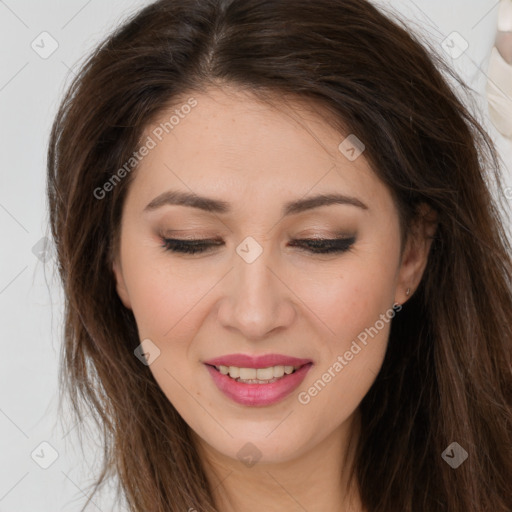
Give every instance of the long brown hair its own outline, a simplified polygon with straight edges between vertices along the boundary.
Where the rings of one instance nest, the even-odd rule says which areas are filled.
[[[380,373],[360,405],[362,421],[355,468],[364,506],[371,512],[482,512],[512,511],[512,266],[510,241],[502,223],[505,206],[500,163],[492,141],[456,91],[471,92],[428,45],[364,0],[160,0],[142,9],[106,39],[87,60],[69,88],[54,123],[48,150],[48,192],[51,224],[65,296],[65,330],[60,378],[62,394],[71,399],[78,421],[92,413],[103,435],[104,461],[94,491],[111,475],[119,478],[118,493],[125,497],[131,511],[181,511],[216,512],[211,489],[188,427],[156,383],[150,371],[133,354],[140,342],[133,313],[124,307],[117,294],[111,264],[116,249],[123,201],[136,168],[99,199],[95,193],[132,157],[144,129],[156,115],[190,95],[213,86],[234,85],[269,101],[277,96],[302,98],[330,113],[328,121],[363,140],[367,160],[392,193],[399,210],[405,237],[423,202],[436,211],[439,224],[420,286],[393,320],[388,349]],[[469,454],[467,460],[455,470],[444,461],[441,453],[455,441]]]

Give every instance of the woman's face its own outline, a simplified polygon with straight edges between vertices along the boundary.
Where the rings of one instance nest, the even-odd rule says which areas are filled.
[[[272,108],[246,95],[213,89],[207,94],[195,95],[170,123],[171,110],[147,129],[141,143],[149,148],[139,165],[127,195],[122,218],[120,249],[114,266],[120,298],[133,311],[151,372],[166,396],[201,440],[224,456],[241,459],[246,452],[262,462],[286,461],[311,449],[348,423],[375,379],[384,358],[395,302],[404,303],[407,286],[415,289],[424,267],[426,252],[407,250],[401,262],[398,213],[388,190],[370,169],[363,154],[341,135],[313,111]],[[163,239],[209,240],[213,244],[198,254],[173,252]],[[331,245],[339,251],[321,254],[300,240],[309,239],[343,239]],[[205,199],[176,205],[173,200],[187,195]],[[317,197],[332,198],[322,203]]]

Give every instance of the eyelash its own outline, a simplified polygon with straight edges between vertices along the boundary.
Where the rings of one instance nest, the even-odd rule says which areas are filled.
[[[350,236],[349,238],[327,239],[308,239],[292,240],[292,244],[300,247],[300,243],[304,244],[309,248],[301,249],[314,254],[324,254],[341,253],[349,251],[357,238]],[[222,244],[217,240],[189,240],[162,238],[163,248],[168,251],[185,254],[197,254],[207,252],[208,248]]]

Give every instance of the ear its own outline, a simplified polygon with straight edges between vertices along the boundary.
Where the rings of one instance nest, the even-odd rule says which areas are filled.
[[[423,202],[419,208],[418,216],[412,226],[406,241],[401,260],[395,293],[395,302],[401,304],[407,301],[412,295],[419,285],[428,261],[428,254],[438,225],[436,212]],[[407,289],[411,289],[409,295],[407,295]]]
[[[131,304],[126,286],[120,264],[118,258],[115,258],[112,264],[112,269],[115,277],[117,294],[126,308],[131,309]]]

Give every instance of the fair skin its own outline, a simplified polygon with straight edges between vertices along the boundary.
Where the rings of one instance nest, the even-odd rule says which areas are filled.
[[[316,110],[295,102],[295,108],[274,108],[234,89],[210,89],[207,94],[192,94],[198,105],[143,159],[129,188],[123,210],[119,251],[113,264],[118,293],[125,306],[133,311],[141,340],[149,338],[161,353],[148,367],[166,396],[191,428],[207,470],[220,512],[255,511],[362,512],[362,506],[354,486],[347,489],[347,477],[358,432],[358,406],[370,388],[384,360],[390,325],[388,321],[357,355],[307,404],[299,402],[298,393],[309,389],[362,332],[398,303],[407,301],[406,289],[416,290],[426,264],[432,231],[423,226],[408,240],[401,260],[398,213],[389,192],[372,171],[362,154],[352,162],[337,148],[344,137],[326,123]],[[300,387],[278,403],[255,407],[236,403],[219,391],[202,361],[234,352],[255,355],[276,353],[311,359],[314,363]],[[229,202],[230,212],[213,213],[187,206],[166,204],[146,212],[145,207],[157,196],[172,189]],[[358,199],[367,208],[346,204],[331,204],[282,217],[284,203],[319,194],[339,193]],[[339,233],[357,238],[348,251],[321,255],[291,245],[290,240],[316,237],[333,239]],[[169,238],[220,239],[223,243],[198,256],[165,251],[160,233]],[[236,253],[237,246],[250,235],[264,251],[250,265]],[[262,454],[255,465],[249,467],[236,454],[249,442]],[[160,121],[170,119],[168,111],[146,130],[143,141]]]

